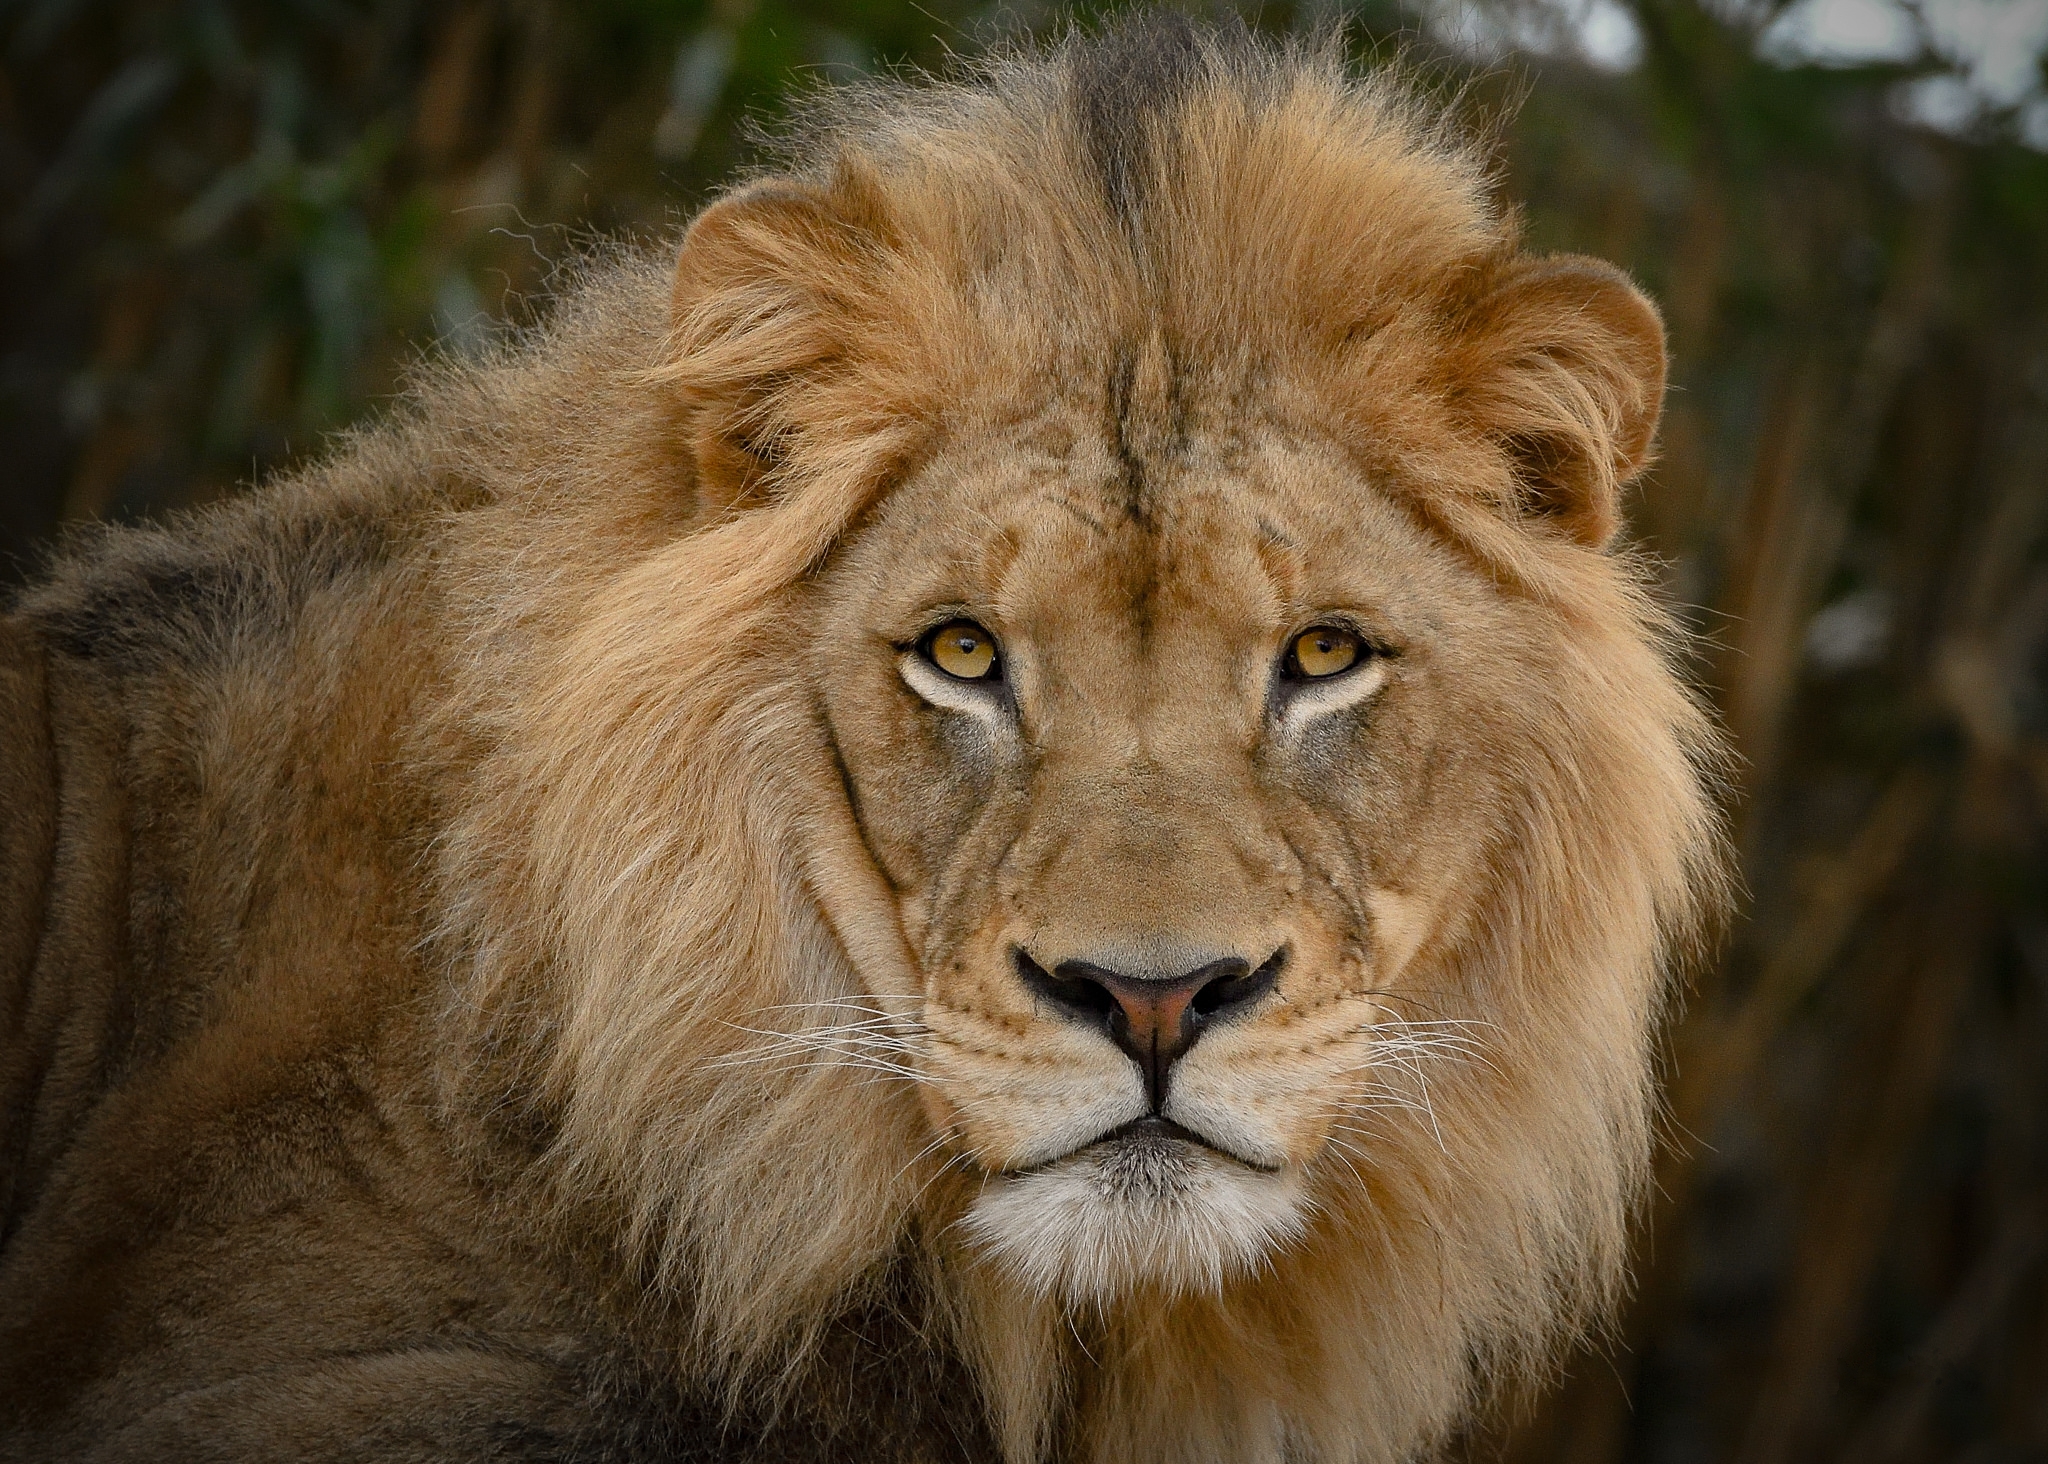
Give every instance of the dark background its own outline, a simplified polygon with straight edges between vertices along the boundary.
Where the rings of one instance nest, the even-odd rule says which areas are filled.
[[[1632,524],[1703,639],[1696,669],[1745,758],[1732,809],[1750,894],[1673,1035],[1671,1129],[1633,1303],[1614,1338],[1572,1360],[1564,1387],[1468,1442],[1473,1458],[1580,1463],[2048,1461],[2048,849],[2048,163],[2017,108],[1984,107],[1931,129],[1916,98],[1960,95],[1939,53],[1859,65],[1801,63],[1762,37],[1775,12],[1760,0],[1611,0],[1638,37],[1631,65],[1590,65],[1556,10],[1484,0],[1422,13],[1372,1],[1344,12],[1360,51],[1407,56],[1505,127],[1507,178],[1540,247],[1590,250],[1624,263],[1664,302],[1676,357],[1661,465],[1633,497]],[[670,229],[747,151],[743,120],[773,117],[789,88],[873,68],[934,64],[1055,16],[906,0],[0,0],[0,583],[19,577],[60,524],[203,503],[290,464],[391,395],[422,352],[464,350],[534,310],[555,266],[598,236]],[[1341,12],[1276,6],[1245,13],[1271,29],[1320,23]]]

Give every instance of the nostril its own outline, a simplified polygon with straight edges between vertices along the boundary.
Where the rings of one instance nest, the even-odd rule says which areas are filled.
[[[1284,946],[1256,969],[1246,971],[1242,962],[1229,963],[1234,969],[1220,973],[1206,983],[1195,993],[1190,1004],[1197,1017],[1203,1019],[1226,1015],[1250,1005],[1273,989],[1288,954]]]
[[[1083,976],[1047,971],[1020,948],[1013,948],[1013,958],[1021,980],[1036,995],[1068,1014],[1091,1019],[1107,1018],[1118,1006],[1114,994],[1101,983]]]

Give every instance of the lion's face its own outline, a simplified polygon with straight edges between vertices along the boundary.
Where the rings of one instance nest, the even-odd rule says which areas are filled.
[[[1493,799],[1472,745],[1513,740],[1518,684],[1542,673],[1528,618],[1503,615],[1495,592],[1329,445],[1275,423],[1208,438],[1197,431],[1160,452],[1112,439],[1101,403],[1064,401],[1018,426],[952,445],[891,496],[823,577],[817,677],[863,835],[892,885],[924,982],[910,1046],[892,1058],[916,1072],[931,1117],[990,1177],[968,1223],[978,1240],[1043,1289],[1096,1297],[1138,1282],[1205,1287],[1259,1262],[1303,1227],[1319,1163],[1339,1162],[1359,1105],[1400,1098],[1400,1078],[1374,1069],[1461,1041],[1428,992],[1404,990],[1403,972],[1483,855]]]
[[[792,169],[729,192],[692,222],[671,271],[666,332],[641,294],[588,327],[634,321],[633,350],[530,389],[614,437],[520,465],[517,481],[579,527],[558,568],[514,519],[458,667],[482,755],[475,814],[445,842],[451,926],[478,970],[457,1013],[482,1102],[529,1091],[566,1194],[595,1196],[733,1397],[881,1307],[971,1371],[1009,1459],[1404,1458],[1448,1430],[1482,1378],[1512,1376],[1599,1315],[1621,1285],[1629,1209],[1647,1177],[1657,1020],[1669,968],[1721,897],[1715,734],[1670,661],[1682,639],[1616,536],[1622,489],[1648,462],[1665,375],[1661,319],[1626,276],[1591,259],[1524,254],[1487,162],[1395,80],[1350,75],[1335,52],[1186,39],[1164,71],[1149,40],[1112,65],[1079,40],[1043,60],[1007,59],[967,86],[859,96]],[[639,416],[610,412],[586,380],[664,393]]]

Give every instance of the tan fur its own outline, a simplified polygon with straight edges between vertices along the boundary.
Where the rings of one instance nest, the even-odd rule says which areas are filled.
[[[1656,311],[1608,266],[1523,255],[1479,157],[1387,73],[1352,76],[1331,56],[1141,22],[946,86],[863,92],[824,105],[786,164],[700,215],[675,262],[600,268],[536,339],[430,381],[416,413],[245,506],[159,535],[116,537],[61,566],[8,621],[6,716],[52,736],[9,741],[5,945],[9,1200],[0,1286],[23,1302],[0,1336],[8,1457],[115,1457],[231,1434],[230,1456],[339,1454],[397,1420],[454,1453],[517,1437],[776,1456],[936,1458],[989,1445],[1011,1460],[1407,1459],[1613,1302],[1650,1142],[1652,1048],[1670,961],[1721,899],[1712,732],[1668,663],[1673,632],[1612,540],[1620,487],[1649,457],[1664,373]],[[1191,964],[1287,950],[1276,992],[1203,1036],[1174,1069],[1164,1112],[1213,1141],[1128,1184],[1096,1137],[1145,1108],[1134,1063],[1024,987],[1013,955]],[[1346,615],[1385,653],[1335,701],[1292,700],[1272,671],[1292,632]],[[917,636],[957,613],[1000,637],[1009,689],[999,705],[918,678]]]

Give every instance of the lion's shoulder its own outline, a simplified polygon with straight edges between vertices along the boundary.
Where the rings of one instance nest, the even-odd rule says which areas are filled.
[[[375,445],[366,464],[348,460],[164,525],[106,527],[77,536],[0,615],[0,723],[9,733],[0,764],[0,1012],[0,1234],[25,1221],[111,1096],[171,1069],[202,1036],[227,1052],[241,1039],[219,1035],[231,1016],[271,1004],[316,1031],[314,1007],[403,952],[404,828],[420,798],[393,772],[419,665],[434,640],[415,569],[433,513],[420,484],[392,474],[389,444]]]
[[[292,632],[299,614],[314,595],[368,586],[416,537],[424,493],[348,471],[344,466],[268,488],[250,497],[158,525],[107,525],[78,534],[16,600],[16,614],[40,634],[51,651],[125,676],[156,671],[189,673],[224,655]]]

